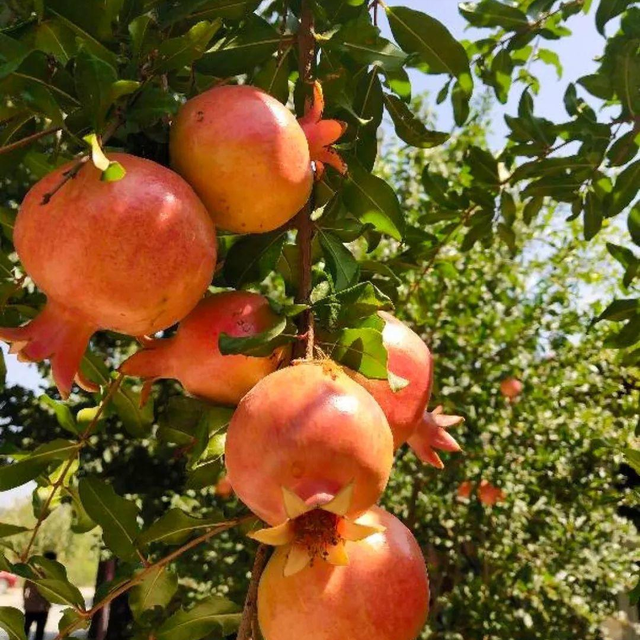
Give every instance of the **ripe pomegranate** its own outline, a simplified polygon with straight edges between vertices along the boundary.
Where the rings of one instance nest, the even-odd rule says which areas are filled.
[[[433,360],[429,349],[419,336],[402,322],[387,312],[382,311],[378,313],[384,320],[383,341],[388,353],[388,368],[391,373],[409,382],[405,387],[394,392],[387,380],[370,379],[358,373],[346,370],[349,375],[371,393],[385,413],[394,437],[394,445],[396,449],[413,434],[424,413],[430,398],[433,376]]]
[[[88,163],[56,193],[49,203],[43,205],[43,197],[60,183],[70,165],[63,166],[36,183],[24,199],[17,218],[14,235],[16,249],[26,271],[48,297],[46,307],[36,319],[21,328],[0,328],[0,338],[13,343],[12,350],[25,360],[34,361],[50,358],[55,382],[62,396],[67,398],[91,335],[101,328],[131,335],[150,334],[167,327],[181,319],[196,305],[212,278],[216,259],[215,230],[205,208],[190,187],[180,176],[153,162],[125,154],[113,153],[109,157],[126,168],[126,176],[117,182],[102,182],[100,170]],[[93,387],[85,379],[84,386]]]
[[[258,383],[240,402],[229,426],[226,442],[226,465],[229,478],[238,497],[258,516],[272,525],[282,524],[287,518],[282,489],[287,489],[310,505],[317,506],[327,503],[352,482],[354,486],[351,505],[346,515],[354,517],[364,512],[376,502],[386,485],[393,460],[393,438],[384,414],[370,394],[344,374],[338,366],[328,361],[304,361],[271,374]]]
[[[284,576],[284,570],[287,560],[287,550],[279,549],[270,560],[260,581],[258,597],[258,612],[260,628],[266,640],[334,640],[338,639],[359,640],[415,640],[426,622],[429,604],[429,582],[424,560],[419,545],[408,529],[395,517],[381,509],[374,507],[359,519],[357,523],[386,529],[358,542],[347,542],[346,547],[349,558],[349,566],[332,566],[323,562],[314,563],[292,576]]]
[[[503,502],[507,497],[503,491],[486,480],[481,480],[478,490],[478,497],[481,503],[487,506],[493,506],[499,502]]]
[[[472,490],[472,483],[468,480],[464,480],[459,486],[457,492],[457,497],[462,500],[467,500],[470,498]]]
[[[443,469],[444,465],[435,449],[451,452],[460,452],[461,448],[456,441],[445,429],[460,424],[464,419],[460,416],[443,414],[443,406],[439,406],[432,412],[425,411],[413,434],[407,441],[409,445],[421,461],[430,464],[439,469]]]
[[[522,393],[523,389],[523,383],[515,377],[510,377],[501,381],[500,386],[500,391],[503,396],[512,402]]]
[[[215,87],[189,100],[180,110],[171,129],[170,150],[173,167],[191,184],[202,199],[217,225],[227,230],[242,233],[263,233],[278,228],[289,220],[303,207],[310,195],[314,178],[311,161],[315,161],[319,174],[326,162],[344,174],[346,167],[336,152],[328,147],[344,133],[345,126],[342,122],[321,119],[324,104],[320,85],[316,84],[313,102],[308,104],[306,114],[300,121],[279,101],[256,87],[231,85]]]
[[[215,494],[221,498],[226,500],[232,497],[234,493],[233,488],[226,474],[220,478],[215,486]]]
[[[221,332],[235,337],[255,335],[271,328],[277,319],[266,298],[257,294],[243,291],[236,291],[216,294],[205,299],[182,321],[175,336],[170,338],[148,341],[144,350],[140,351],[124,362],[120,369],[124,374],[146,378],[145,386],[148,391],[155,380],[163,378],[177,378],[189,393],[218,404],[236,405],[245,394],[260,380],[277,369],[288,356],[287,347],[278,348],[269,357],[254,357],[242,355],[222,355],[217,345]]]

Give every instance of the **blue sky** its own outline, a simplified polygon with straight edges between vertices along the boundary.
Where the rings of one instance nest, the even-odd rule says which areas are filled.
[[[558,41],[544,41],[544,46],[557,52],[564,67],[563,77],[559,80],[554,68],[539,62],[532,69],[541,79],[541,92],[535,100],[537,114],[542,115],[552,120],[562,120],[566,118],[563,102],[564,91],[569,82],[593,71],[597,65],[594,59],[602,53],[605,41],[595,28],[593,11],[588,15],[580,14],[571,18],[567,26],[573,31],[573,35]],[[484,31],[465,29],[466,23],[459,13],[456,0],[405,0],[398,2],[386,0],[390,6],[403,5],[429,13],[446,25],[457,39],[475,39]],[[17,362],[16,356],[7,355],[6,345],[2,345],[7,367],[7,384],[18,384],[33,389],[41,389],[41,379],[35,366]],[[501,148],[507,129],[503,117],[504,113],[515,113],[522,89],[521,85],[514,85],[508,105],[495,105],[490,144],[496,149]],[[427,90],[433,97],[444,83],[445,76],[426,76],[415,72],[412,77],[415,94]],[[435,109],[438,116],[438,126],[445,130],[452,128],[453,122],[449,105],[445,103]],[[25,486],[15,492],[0,493],[0,506],[10,504],[16,497],[25,493]],[[390,37],[388,25],[381,11],[381,26],[386,36]],[[617,21],[612,21],[607,28],[610,34],[616,27]]]

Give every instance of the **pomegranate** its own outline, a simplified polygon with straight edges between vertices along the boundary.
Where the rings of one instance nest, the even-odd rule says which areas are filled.
[[[202,199],[214,220],[221,228],[238,233],[264,233],[279,227],[288,221],[303,207],[310,195],[314,178],[311,161],[316,161],[316,168],[320,174],[325,163],[331,164],[344,174],[346,167],[336,152],[328,147],[344,133],[345,126],[342,122],[321,119],[324,104],[320,87],[316,83],[313,102],[307,104],[307,113],[299,122],[281,102],[261,90],[250,86],[227,85],[215,87],[189,100],[180,110],[171,129],[170,150],[173,167],[191,184]]]
[[[131,335],[150,334],[174,324],[193,308],[205,291],[212,277],[216,259],[215,230],[205,208],[190,187],[180,176],[154,162],[124,154],[113,153],[109,157],[126,168],[126,176],[117,182],[102,182],[100,170],[88,163],[58,191],[48,204],[43,204],[43,197],[60,183],[70,165],[63,166],[36,183],[25,197],[17,218],[14,235],[16,249],[26,271],[48,297],[46,307],[36,319],[22,328],[0,328],[0,339],[14,343],[12,349],[22,360],[37,361],[50,357],[54,380],[62,396],[67,398],[91,335],[101,328]],[[84,386],[93,387],[88,381],[78,379]]]
[[[425,411],[413,434],[407,441],[409,445],[421,461],[440,469],[444,468],[444,464],[434,449],[450,452],[460,452],[461,448],[455,440],[445,429],[459,424],[464,420],[461,416],[447,415],[443,413],[443,407],[439,406],[432,412]]]
[[[503,396],[512,402],[522,393],[523,389],[523,383],[515,377],[510,377],[501,381],[500,386],[500,391]]]
[[[234,492],[230,482],[226,474],[220,478],[215,486],[215,494],[222,499],[226,500],[232,497]]]
[[[493,506],[498,503],[502,502],[507,498],[503,491],[486,480],[481,480],[478,490],[478,497],[481,503],[487,506]]]
[[[388,368],[391,373],[409,382],[405,387],[394,392],[387,380],[370,379],[358,373],[347,370],[349,375],[371,393],[385,413],[394,437],[394,446],[397,448],[413,434],[426,409],[431,393],[433,374],[433,363],[430,351],[420,337],[402,322],[387,312],[380,311],[379,315],[384,319],[383,341],[388,353]]]
[[[258,596],[258,612],[260,628],[266,640],[334,640],[338,639],[359,640],[415,640],[426,622],[429,605],[429,584],[424,560],[419,545],[408,529],[395,517],[381,509],[374,507],[358,520],[358,524],[385,529],[360,541],[345,543],[350,563],[346,566],[332,566],[323,562],[314,563],[292,576],[284,576],[289,551],[280,548],[270,560],[261,578]]]
[[[376,502],[386,485],[393,460],[393,438],[384,414],[372,396],[329,361],[304,361],[271,374],[258,383],[240,402],[229,426],[226,442],[226,463],[229,479],[238,497],[258,516],[272,525],[282,524],[287,518],[282,492],[285,488],[310,505],[318,506],[328,502],[353,481],[352,503],[345,515],[354,517],[364,512]]]
[[[472,490],[472,483],[468,480],[464,480],[459,486],[457,492],[457,497],[461,500],[467,500],[470,498]]]
[[[167,339],[152,340],[146,343],[146,348],[125,361],[120,369],[124,374],[146,378],[145,386],[147,391],[155,380],[162,378],[177,378],[190,394],[220,404],[236,405],[245,394],[262,378],[276,370],[288,355],[288,349],[284,347],[276,350],[268,357],[254,357],[242,355],[222,355],[217,345],[221,332],[235,337],[255,335],[271,328],[277,319],[266,298],[257,294],[243,291],[236,291],[216,294],[205,299],[182,321],[175,336]]]

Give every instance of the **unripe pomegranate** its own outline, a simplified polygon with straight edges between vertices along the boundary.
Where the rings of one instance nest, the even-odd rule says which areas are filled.
[[[411,533],[398,519],[381,509],[374,507],[358,520],[359,524],[376,526],[385,529],[357,542],[346,542],[349,564],[345,566],[332,566],[323,562],[316,562],[292,576],[284,576],[284,569],[287,562],[287,550],[279,549],[270,560],[260,581],[258,599],[258,612],[260,627],[266,640],[409,640],[417,638],[426,621],[429,604],[429,584],[424,560],[419,545]]]
[[[510,401],[514,401],[523,391],[523,383],[518,379],[513,377],[509,377],[501,381],[500,386],[500,391],[502,395]]]
[[[254,335],[272,328],[277,319],[266,298],[258,294],[241,291],[218,293],[205,299],[182,321],[174,337],[147,342],[146,347],[124,362],[120,369],[124,374],[146,378],[145,386],[147,390],[156,379],[171,378],[178,379],[189,393],[218,404],[236,405],[245,394],[260,380],[277,369],[288,356],[289,351],[286,347],[278,348],[269,357],[254,357],[242,355],[221,355],[217,341],[222,333],[237,337]]]
[[[314,178],[311,161],[315,159],[318,170],[326,163],[331,164],[344,173],[347,169],[337,154],[328,147],[342,135],[346,125],[334,120],[321,120],[323,103],[320,87],[316,85],[314,102],[308,105],[307,114],[298,122],[292,113],[280,102],[261,90],[250,86],[227,85],[213,88],[189,100],[180,110],[171,129],[170,146],[172,165],[194,188],[205,204],[217,225],[227,230],[242,233],[264,233],[279,227],[288,221],[303,207],[310,195]]]
[[[35,320],[18,329],[0,328],[0,338],[14,343],[12,348],[23,360],[35,361],[50,358],[55,382],[64,398],[68,396],[90,337],[97,330],[106,329],[134,336],[154,333],[177,322],[196,305],[212,278],[216,259],[215,230],[205,208],[187,183],[177,174],[151,161],[124,154],[113,153],[109,157],[126,168],[126,176],[117,182],[102,182],[100,170],[88,163],[44,205],[43,198],[61,182],[70,165],[63,166],[36,183],[25,197],[17,218],[14,235],[16,249],[26,271],[48,297],[46,307]]]
[[[336,365],[328,361],[301,362],[271,374],[258,383],[240,402],[229,426],[226,442],[226,463],[229,479],[238,497],[258,516],[272,525],[282,524],[287,518],[283,497],[283,488],[290,491],[308,504],[321,505],[328,502],[349,484],[354,483],[350,509],[344,514],[352,517],[361,514],[376,502],[387,483],[393,460],[393,438],[384,414],[371,395],[351,379]]]
[[[371,393],[385,413],[394,437],[394,446],[397,448],[413,434],[417,425],[422,418],[430,398],[433,376],[433,363],[430,350],[420,337],[402,322],[387,312],[382,311],[378,313],[384,320],[383,341],[388,353],[388,368],[391,373],[409,382],[406,386],[394,392],[387,380],[370,379],[358,373],[347,370],[349,375]]]

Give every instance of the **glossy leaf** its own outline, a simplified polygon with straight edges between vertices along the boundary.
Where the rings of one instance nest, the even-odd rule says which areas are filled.
[[[4,630],[7,633],[9,640],[26,640],[25,630],[24,632],[25,621],[24,614],[19,610],[15,608],[6,606],[0,606],[0,628]]]
[[[188,611],[181,610],[174,614],[161,625],[157,633],[157,640],[198,640],[206,636],[210,638],[221,638],[231,634],[238,628],[241,617],[238,606],[226,599],[218,596],[211,596]]]
[[[429,148],[443,144],[450,137],[447,133],[435,131],[431,131],[413,114],[402,100],[391,94],[384,94],[384,102],[387,110],[393,121],[396,132],[401,139],[412,146],[420,148]]]
[[[156,567],[145,575],[144,579],[140,583],[133,587],[129,593],[129,605],[135,618],[139,618],[144,611],[157,607],[164,608],[168,605],[176,592],[178,587],[178,579],[175,573],[168,571],[166,567]]]
[[[139,536],[137,542],[142,546],[146,546],[152,543],[160,542],[167,545],[180,545],[187,541],[190,537],[204,533],[213,527],[223,522],[222,514],[218,514],[208,518],[198,518],[187,514],[179,509],[175,508],[169,510]]]

